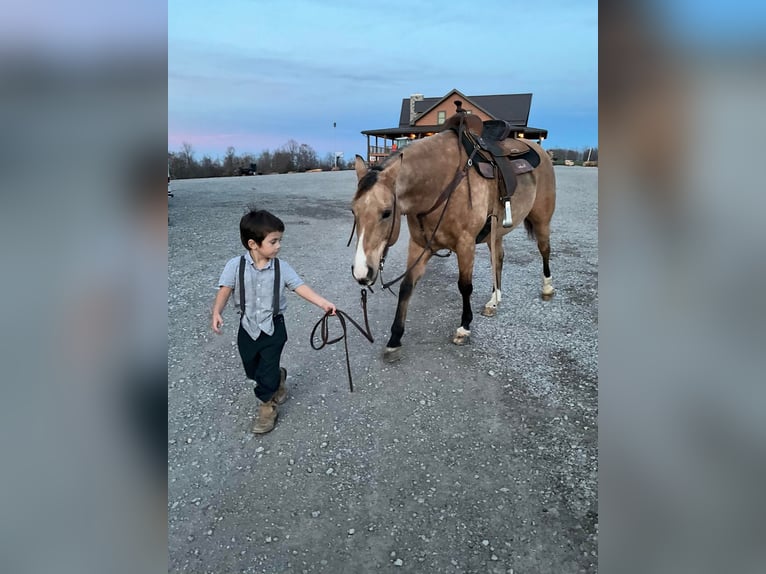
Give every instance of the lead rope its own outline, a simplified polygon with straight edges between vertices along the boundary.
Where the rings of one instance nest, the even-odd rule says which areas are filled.
[[[355,327],[372,343],[375,342],[368,323],[367,306],[367,294],[365,289],[361,289],[361,306],[363,311],[365,327],[364,329],[345,312],[336,308],[336,314],[334,315],[340,322],[343,333],[339,337],[332,339],[329,338],[329,334],[328,319],[333,316],[329,311],[317,322],[312,330],[310,337],[310,344],[314,350],[320,350],[326,346],[337,343],[343,340],[345,348],[347,372],[349,384],[350,392],[353,392],[353,386],[347,338],[347,332],[346,319]],[[315,345],[315,333],[321,325],[321,337],[320,344]]]

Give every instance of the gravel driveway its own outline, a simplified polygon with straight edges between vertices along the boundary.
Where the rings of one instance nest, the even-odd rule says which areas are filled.
[[[477,248],[471,345],[456,348],[450,341],[461,315],[456,258],[432,259],[411,300],[400,362],[388,365],[381,357],[396,307],[396,297],[378,290],[369,299],[369,317],[376,343],[370,344],[353,328],[348,331],[355,391],[349,393],[342,342],[317,352],[309,345],[309,334],[322,312],[296,295],[289,295],[286,318],[289,340],[283,356],[290,394],[274,431],[258,438],[248,432],[257,407],[250,383],[245,379],[235,344],[237,316],[231,301],[224,312],[224,335],[214,336],[208,324],[216,283],[226,260],[242,253],[237,222],[251,201],[281,217],[286,226],[281,255],[314,289],[361,322],[360,289],[349,273],[354,249],[345,245],[353,223],[349,208],[357,183],[354,171],[174,181],[169,210],[169,416],[169,571],[202,573],[364,573],[368,572],[561,574],[597,571],[597,309],[598,303],[597,198],[598,168],[557,167],[558,199],[552,226],[552,270],[556,296],[546,303],[540,299],[542,264],[536,245],[519,229],[507,236],[502,303],[494,319],[478,314],[492,291],[487,246]],[[403,224],[401,237],[385,267],[389,279],[404,270],[407,233]]]

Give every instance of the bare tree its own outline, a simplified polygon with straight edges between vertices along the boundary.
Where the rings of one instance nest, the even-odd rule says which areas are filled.
[[[316,152],[308,144],[301,144],[298,151],[296,163],[296,170],[303,172],[308,170],[317,168],[319,164],[318,158]]]
[[[190,170],[194,162],[194,151],[192,145],[187,142],[182,142],[182,148],[180,154],[183,161],[186,165]]]
[[[225,176],[231,176],[235,175],[235,171],[238,163],[234,147],[232,146],[227,147],[227,148],[223,163],[223,170]]]
[[[258,157],[256,161],[258,168],[258,173],[272,173],[274,170],[272,153],[268,150],[264,150]]]

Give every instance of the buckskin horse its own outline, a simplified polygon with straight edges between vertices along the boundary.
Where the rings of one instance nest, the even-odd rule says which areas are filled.
[[[359,184],[352,203],[357,241],[352,271],[355,279],[363,286],[371,286],[377,279],[389,248],[399,237],[401,216],[406,216],[410,234],[406,272],[383,287],[402,279],[396,313],[384,354],[386,361],[399,359],[409,300],[430,259],[437,251],[445,249],[456,253],[459,267],[458,287],[463,302],[461,322],[453,337],[453,343],[460,345],[468,342],[473,315],[470,302],[476,244],[488,243],[493,270],[493,291],[482,312],[486,316],[494,316],[502,297],[501,282],[504,252],[502,237],[523,222],[530,238],[535,238],[543,261],[542,298],[549,299],[554,293],[549,265],[550,245],[550,222],[555,206],[555,176],[550,156],[537,143],[507,137],[512,126],[500,121],[482,122],[478,117],[463,113],[458,102],[458,113],[449,118],[443,131],[415,142],[369,169],[359,154],[354,162]]]

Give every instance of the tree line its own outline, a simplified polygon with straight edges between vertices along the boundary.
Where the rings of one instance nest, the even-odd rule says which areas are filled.
[[[328,152],[321,160],[314,149],[309,144],[301,144],[291,139],[284,145],[272,151],[267,149],[256,155],[250,153],[238,154],[233,146],[228,147],[225,156],[221,159],[204,155],[199,161],[195,156],[195,150],[191,144],[184,142],[178,152],[168,152],[168,160],[171,177],[175,179],[184,179],[233,176],[241,173],[240,169],[251,169],[258,174],[301,172],[317,169],[330,170],[335,166],[334,155]],[[339,158],[337,167],[341,169],[353,169],[353,160],[345,163]]]
[[[256,155],[250,153],[238,154],[233,146],[228,147],[223,159],[215,158],[205,155],[199,160],[195,157],[195,150],[191,144],[184,142],[178,152],[168,152],[168,160],[171,177],[175,179],[184,179],[235,176],[240,174],[242,169],[251,169],[258,174],[301,172],[317,169],[329,172],[335,165],[334,155],[328,152],[321,160],[311,145],[299,143],[291,139],[284,145],[272,151],[267,149]],[[579,150],[563,148],[552,148],[548,150],[556,165],[563,164],[567,159],[577,164],[581,164],[585,161],[598,161],[598,147],[586,148]],[[338,159],[338,169],[354,169],[354,159],[345,160]]]
[[[585,147],[580,150],[561,148],[552,148],[547,150],[556,165],[564,164],[565,160],[570,160],[577,164],[581,164],[585,161],[598,161],[598,147],[589,148]]]

